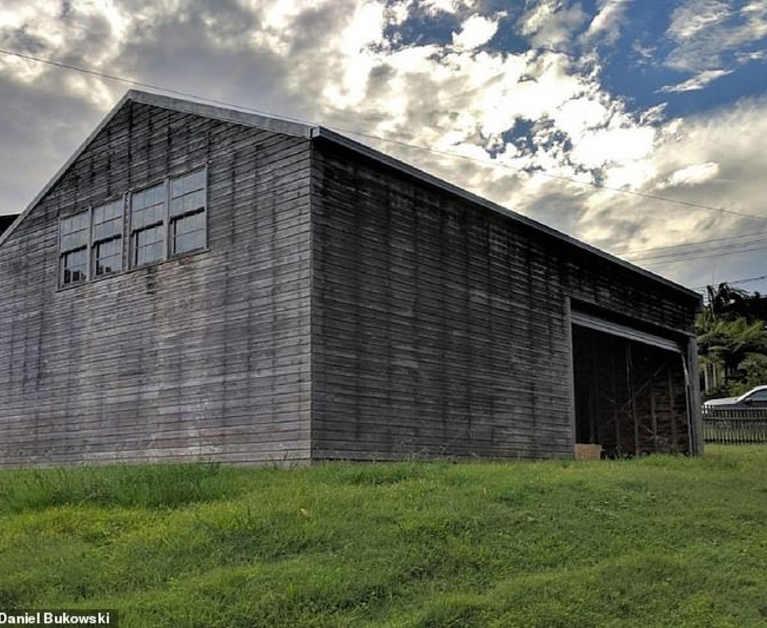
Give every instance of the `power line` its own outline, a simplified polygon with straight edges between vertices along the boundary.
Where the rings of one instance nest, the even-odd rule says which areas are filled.
[[[767,241],[763,238],[740,243],[739,247],[734,251],[731,243],[722,244],[712,247],[689,251],[673,251],[657,253],[647,253],[643,255],[635,256],[624,256],[628,259],[636,261],[652,261],[668,259],[671,260],[679,258],[690,259],[695,259],[703,255],[710,255],[716,253],[727,254],[727,255],[758,250],[764,247]]]
[[[730,280],[732,281],[726,283],[739,284],[748,283],[767,279],[767,274],[762,276],[749,278],[736,280]]]
[[[703,255],[690,255],[674,259],[665,260],[661,259],[654,259],[646,261],[640,261],[641,265],[653,266],[666,265],[687,262],[691,260],[700,260],[724,257],[734,255],[762,251],[764,246],[760,244],[751,248],[746,248],[733,251],[707,252]]]
[[[183,96],[197,100],[218,104],[259,114],[305,124],[311,124],[304,120],[282,116],[245,106],[238,105],[225,101],[204,97],[191,93],[124,78],[97,71],[1,49],[1,53],[7,54],[30,60],[129,84]],[[647,199],[677,204],[689,207],[761,220],[767,220],[767,217],[666,197],[617,188],[539,171],[535,173],[548,178],[566,182],[581,186],[611,191]],[[337,131],[388,143],[416,149],[452,158],[457,158],[495,167],[499,167],[531,175],[526,169],[499,162],[493,163],[484,160],[384,137],[342,127],[334,127]]]
[[[637,249],[620,251],[618,255],[633,255],[639,253],[646,253],[659,251],[669,249],[678,249],[684,247],[692,247],[719,242],[729,242],[761,235],[767,235],[767,231],[760,231],[750,233],[723,237],[671,245],[655,247],[651,247],[644,249]]]
[[[564,176],[551,174],[544,171],[535,171],[539,175],[548,178],[562,181],[585,187],[590,187],[600,190],[606,190],[651,200],[661,201],[704,210],[767,221],[767,216],[763,216],[702,204],[656,195],[617,188],[587,181],[583,181]],[[342,132],[425,151],[439,155],[462,159],[482,164],[509,169],[517,172],[521,172],[533,176],[525,168],[513,166],[502,162],[492,163],[488,161],[467,156],[400,141],[388,138],[384,138],[354,130],[338,128]]]
[[[0,48],[0,53],[123,83],[181,96],[203,102],[207,102],[271,117],[303,124],[311,124],[306,121],[231,103],[226,101],[204,97],[192,93],[147,83],[77,66]],[[767,220],[767,217],[733,210],[656,195],[628,190],[575,179],[538,170],[536,174],[555,180],[563,181],[580,186],[609,191],[645,199],[675,204],[687,207],[760,220]],[[415,149],[452,158],[457,158],[495,167],[500,167],[532,176],[527,169],[500,162],[493,163],[488,161],[445,151],[441,151],[428,147],[374,135],[359,131],[340,127],[334,127],[340,132]]]
[[[176,95],[202,102],[206,102],[306,125],[312,124],[304,120],[283,115],[279,115],[222,100],[200,96],[196,94],[102,72],[4,49],[0,49],[0,53],[113,81]],[[760,248],[748,248],[735,251],[723,251],[712,255],[718,248],[702,251],[703,255],[693,255],[677,249],[721,242],[737,240],[763,234],[767,232],[753,233],[668,246],[626,251],[622,255],[656,252],[669,249],[669,253],[648,256],[640,256],[640,260],[646,259],[650,266],[677,263],[694,259],[706,259],[756,251]],[[666,197],[617,188],[539,171],[536,174],[552,179],[566,182],[580,186],[607,190],[622,194],[720,213],[767,221],[767,217]],[[500,167],[532,176],[527,169],[500,162],[493,162],[415,144],[340,127],[335,127],[336,131],[447,157],[467,160],[487,166]],[[767,279],[767,275],[763,276],[731,280],[726,283],[738,285]],[[765,240],[747,242],[747,246],[758,244]],[[705,285],[695,289],[706,289]]]
[[[750,283],[758,281],[767,280],[767,274],[762,276],[739,279],[720,281],[716,284],[726,283],[732,285],[738,285],[746,283]],[[704,290],[711,284],[709,284],[702,286],[698,286],[692,289],[697,291]]]
[[[230,108],[243,110],[273,118],[307,125],[309,123],[303,120],[269,112],[260,111],[254,108],[241,106],[225,101],[196,95],[192,93],[156,85],[144,82],[117,76],[102,72],[38,57],[0,48],[0,53],[57,67],[127,84],[185,97],[198,101],[216,104]]]

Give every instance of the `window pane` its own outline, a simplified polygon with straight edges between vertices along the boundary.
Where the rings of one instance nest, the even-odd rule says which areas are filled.
[[[106,256],[102,257],[97,261],[96,268],[96,276],[99,276],[120,271],[120,256],[115,255],[113,256]]]
[[[131,198],[131,215],[132,229],[135,230],[164,221],[164,210],[165,188],[162,184],[133,194]]]
[[[132,225],[133,229],[141,229],[145,227],[163,222],[164,216],[164,206],[161,204],[155,205],[139,210],[133,212],[132,219]]]
[[[204,230],[205,226],[205,212],[199,211],[196,213],[187,215],[174,220],[174,230],[176,234],[180,233],[200,230]]]
[[[165,194],[164,193],[165,187],[162,183],[152,187],[133,193],[134,202],[134,206],[139,207],[146,207],[158,204],[163,202]]]
[[[189,193],[183,196],[172,199],[171,204],[171,215],[174,216],[197,210],[204,207],[205,201],[204,191],[200,190]]]
[[[94,223],[93,232],[93,237],[94,241],[102,240],[121,235],[122,229],[122,218],[112,220],[96,225]]]
[[[202,170],[171,180],[171,201],[170,212],[171,216],[176,216],[203,208],[205,204],[205,171]]]
[[[62,234],[68,234],[84,230],[86,230],[88,226],[88,215],[87,211],[84,211],[61,220],[61,228]]]
[[[205,244],[204,234],[198,231],[178,236],[175,241],[175,253],[180,254],[186,252],[204,248]]]
[[[162,228],[158,226],[154,226],[140,231],[136,233],[136,239],[138,247],[148,246],[157,242],[161,242],[162,238]]]
[[[172,180],[171,196],[174,198],[198,190],[203,189],[205,185],[205,170],[199,170],[192,173],[177,178]]]
[[[136,265],[140,265],[162,260],[162,243],[153,243],[136,250]]]
[[[87,262],[87,249],[83,248],[76,251],[69,252],[64,254],[61,259],[62,271],[62,285],[70,284],[86,280]]]
[[[122,201],[120,200],[94,208],[93,213],[93,240],[100,240],[110,238],[122,234]]]
[[[88,212],[82,212],[61,220],[61,252],[64,252],[87,245],[89,236],[88,229]]]
[[[119,217],[122,215],[122,200],[118,200],[107,204],[96,207],[93,210],[93,221],[94,225],[109,221]]]
[[[197,213],[185,216],[173,220],[173,253],[178,254],[205,247],[205,212],[201,211]]]
[[[118,237],[109,241],[98,243],[94,246],[95,269],[95,275],[98,276],[113,272],[120,271],[122,264],[122,249],[121,245],[122,239]]]
[[[134,238],[134,264],[138,265],[160,260],[163,256],[163,236],[164,230],[161,224],[158,226],[150,227],[136,232]]]

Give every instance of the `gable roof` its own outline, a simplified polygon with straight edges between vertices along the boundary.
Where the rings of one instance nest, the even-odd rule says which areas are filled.
[[[119,101],[35,197],[9,229],[0,235],[0,247],[8,239],[17,226],[40,201],[59,181],[74,162],[83,154],[90,144],[128,102],[134,102],[201,116],[242,125],[256,127],[284,134],[311,138],[311,126],[282,120],[277,118],[258,115],[239,110],[216,107],[193,101],[180,99],[137,90],[129,90]]]
[[[539,233],[555,238],[570,246],[596,256],[663,285],[701,304],[703,299],[698,293],[658,275],[619,258],[550,227],[429,174],[417,168],[327,128],[254,113],[246,110],[219,106],[137,90],[130,90],[120,100],[5,232],[0,232],[0,247],[9,238],[11,234],[33,208],[56,184],[69,168],[119,111],[129,102],[134,102],[275,132],[311,140],[320,139],[344,148],[431,186],[500,214]]]

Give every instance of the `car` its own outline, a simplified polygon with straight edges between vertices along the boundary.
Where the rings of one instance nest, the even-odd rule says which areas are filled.
[[[767,408],[767,385],[762,385],[754,388],[740,397],[731,397],[707,400],[703,405],[705,410],[713,408],[720,409],[737,409],[760,408]]]

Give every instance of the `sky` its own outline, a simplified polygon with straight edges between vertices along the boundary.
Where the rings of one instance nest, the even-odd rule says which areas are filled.
[[[1,0],[0,15],[0,214],[19,213],[27,206],[129,88],[139,88],[324,125],[477,194],[695,290],[725,281],[745,290],[767,293],[767,18],[767,0],[519,0]]]

